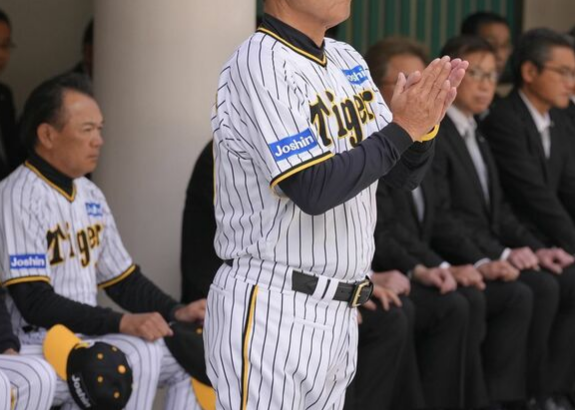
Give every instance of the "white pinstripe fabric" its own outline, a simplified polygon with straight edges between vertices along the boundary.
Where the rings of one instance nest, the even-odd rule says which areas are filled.
[[[85,178],[75,179],[76,195],[72,202],[42,179],[31,169],[23,165],[0,183],[0,267],[0,280],[4,282],[34,276],[49,279],[56,293],[72,300],[93,306],[97,304],[98,284],[116,278],[128,269],[133,262],[122,242],[113,217],[103,194],[95,184]],[[24,344],[40,343],[46,331],[25,333],[22,329],[27,325],[8,294],[6,300],[11,316],[14,331]],[[13,267],[10,259],[16,255],[40,255],[48,262],[45,267]],[[60,236],[58,249],[48,241],[47,236]],[[93,229],[96,225],[101,227],[97,234]]]
[[[7,376],[14,392],[15,398],[15,410],[46,410],[51,407],[54,397],[56,385],[56,375],[54,371],[48,363],[40,358],[23,355],[14,356],[8,355],[0,355],[0,371]]]
[[[0,409],[4,410],[5,409],[10,409],[11,405],[11,400],[12,388],[8,379],[6,375],[0,371]]]
[[[91,339],[83,337],[84,340],[95,340],[107,342],[118,347],[125,353],[132,368],[134,380],[134,389],[125,410],[151,410],[156,392],[158,386],[167,388],[166,402],[164,406],[165,410],[200,410],[194,395],[189,376],[177,363],[162,340],[150,343],[138,338],[124,335],[115,334]],[[62,406],[62,410],[74,410],[78,409],[71,399],[66,382],[58,378],[54,403]],[[23,345],[22,350],[28,355],[42,357],[42,345]]]
[[[258,288],[252,327],[247,345],[243,341],[252,285],[226,275],[231,268],[224,266],[219,272],[210,291],[204,333],[208,374],[213,383],[217,383],[217,408],[222,410],[305,409],[313,410],[342,408],[345,390],[355,373],[357,346],[357,325],[356,310],[348,308],[346,303],[313,298],[305,294],[277,289]],[[242,377],[247,368],[247,396],[246,407],[242,407]],[[247,346],[247,363],[243,361]]]

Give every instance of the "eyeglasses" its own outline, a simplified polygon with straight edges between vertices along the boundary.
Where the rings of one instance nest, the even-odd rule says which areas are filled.
[[[469,68],[466,75],[475,81],[479,82],[485,80],[486,80],[492,83],[497,83],[499,79],[499,74],[495,71],[484,71],[478,68]]]
[[[575,82],[575,69],[571,69],[567,67],[559,67],[547,66],[543,66],[543,69],[546,69],[554,72],[560,75],[563,80],[569,82]]]

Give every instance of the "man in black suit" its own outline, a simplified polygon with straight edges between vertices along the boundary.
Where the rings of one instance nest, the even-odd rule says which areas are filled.
[[[442,51],[447,55],[467,59],[470,63],[470,68],[454,103],[441,125],[441,135],[433,168],[438,193],[448,205],[452,215],[459,220],[479,247],[493,260],[505,260],[516,269],[513,273],[495,272],[488,278],[498,283],[519,280],[529,286],[533,293],[533,311],[527,346],[527,393],[532,399],[528,404],[535,409],[572,409],[563,396],[569,389],[569,384],[573,379],[573,364],[575,360],[575,352],[570,345],[575,337],[575,269],[557,264],[559,260],[571,260],[563,250],[546,248],[542,242],[519,222],[506,202],[500,183],[495,161],[482,134],[477,131],[474,116],[485,110],[492,100],[497,79],[494,54],[490,45],[477,37],[459,37],[449,41]],[[517,342],[517,349],[523,348],[524,339]]]
[[[480,273],[470,265],[451,266],[429,247],[431,226],[438,222],[430,202],[424,212],[419,213],[424,225],[422,239],[419,228],[405,227],[398,223],[397,215],[410,206],[406,202],[394,207],[386,182],[381,181],[377,192],[378,220],[375,236],[376,250],[372,265],[374,272],[373,279],[409,297],[416,309],[414,328],[417,358],[427,405],[432,408],[479,408],[489,404],[481,366],[480,346],[485,334],[485,301],[481,291],[485,286]],[[423,69],[427,58],[423,47],[409,39],[391,38],[377,43],[367,52],[366,59],[374,79],[386,101],[390,100],[395,80],[399,72],[408,73]],[[473,263],[486,256],[464,236],[457,236],[453,230],[457,227],[444,225],[436,229],[437,236],[444,236],[443,243],[461,250]],[[525,330],[529,320],[529,306],[521,298],[522,290],[529,299],[529,291],[518,286],[518,295],[508,294],[508,306],[503,306],[497,313],[501,316],[515,317],[522,308],[527,307],[523,313]],[[508,326],[497,329],[493,326],[491,333],[500,336],[495,344],[499,345],[515,335],[514,329]],[[417,371],[410,367],[415,361],[408,356],[413,353],[406,349],[403,368],[412,380]],[[468,323],[468,332],[461,332],[461,320]],[[464,288],[454,293],[457,279]],[[398,196],[408,195],[411,199],[411,194],[393,190]],[[403,387],[404,396],[410,396],[409,387]],[[484,268],[500,264],[499,262],[489,262]],[[389,270],[399,269],[403,276]],[[420,196],[421,201],[429,199]],[[418,188],[414,193],[422,193]]]
[[[16,115],[12,93],[10,89],[7,85],[0,83],[0,180],[6,176],[24,160],[23,149],[19,141],[16,124]],[[9,18],[6,13],[0,10],[0,73],[5,69],[9,61],[11,51],[14,46],[11,35],[11,24]]]
[[[575,162],[569,141],[571,137],[565,117],[558,109],[566,108],[575,83],[575,54],[569,41],[562,35],[546,29],[536,29],[525,33],[519,41],[514,60],[515,90],[485,119],[481,127],[493,151],[501,177],[501,182],[518,216],[548,245],[561,247],[571,254],[575,253]],[[556,261],[562,266],[573,261],[571,257]]]

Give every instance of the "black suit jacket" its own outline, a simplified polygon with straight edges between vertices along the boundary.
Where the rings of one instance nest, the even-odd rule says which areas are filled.
[[[528,246],[535,250],[544,247],[542,243],[522,225],[512,212],[503,195],[495,162],[485,138],[478,131],[477,140],[489,177],[489,202],[485,197],[477,173],[466,145],[450,118],[446,116],[442,122],[437,144],[437,153],[433,168],[437,188],[453,215],[468,229],[469,237],[492,259],[498,259],[506,247],[513,248],[517,247]]]
[[[434,267],[440,265],[444,260],[454,264],[473,263],[488,256],[480,248],[475,245],[465,233],[446,207],[441,199],[437,194],[433,175],[430,171],[421,183],[421,187],[424,204],[424,211],[423,220],[418,220],[417,209],[412,193],[401,190],[392,190],[391,195],[394,211],[394,216],[397,221],[396,228],[400,227],[408,233],[401,236],[394,231],[401,245],[407,248],[410,253],[428,267]],[[457,253],[452,252],[453,248],[457,248]]]
[[[399,241],[401,235],[409,236],[409,234],[399,226],[395,217],[395,212],[390,192],[391,188],[381,179],[377,189],[377,219],[376,228],[374,233],[375,245],[375,252],[372,264],[372,270],[376,272],[388,271],[396,269],[406,273],[422,262],[412,255]]]
[[[421,184],[425,205],[425,209],[423,221],[418,220],[416,206],[411,192],[406,190],[390,188],[381,180],[377,192],[377,206],[378,216],[375,234],[376,249],[372,267],[373,271],[382,271],[397,269],[405,273],[414,268],[418,263],[428,267],[437,267],[444,261],[456,264],[476,262],[486,256],[464,233],[441,205],[439,198],[435,194],[435,189],[431,173],[427,173]],[[453,255],[452,249],[457,249],[457,255]]]
[[[15,108],[12,93],[9,87],[4,84],[0,83],[0,136],[8,158],[8,164],[4,164],[10,171],[14,169],[24,161],[25,157],[25,153],[19,138],[17,129]]]
[[[181,259],[182,291],[182,302],[186,303],[206,297],[210,286],[217,271],[222,264],[214,249],[214,241],[216,230],[216,226],[214,206],[214,191],[213,156],[212,151],[213,141],[210,141],[199,156],[195,166],[187,190],[183,218]]]
[[[575,214],[575,162],[569,139],[571,138],[570,126],[564,114],[552,108],[550,114],[553,125],[550,130],[551,140],[550,159],[545,158],[541,139],[534,122],[526,106],[517,91],[513,91],[510,95],[499,103],[496,110],[492,111],[482,123],[481,127],[491,147],[500,173],[502,185],[516,213],[534,233],[549,245],[561,246],[571,253],[575,253],[575,225],[573,221]]]

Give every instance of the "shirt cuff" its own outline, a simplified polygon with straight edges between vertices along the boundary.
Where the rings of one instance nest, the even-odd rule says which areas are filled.
[[[499,259],[505,261],[508,259],[511,253],[511,249],[509,248],[505,248],[501,255]]]
[[[474,263],[474,268],[476,268],[476,269],[485,264],[491,262],[491,259],[487,258],[483,258]]]

